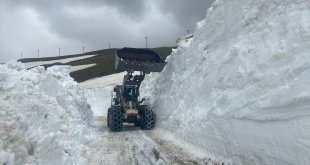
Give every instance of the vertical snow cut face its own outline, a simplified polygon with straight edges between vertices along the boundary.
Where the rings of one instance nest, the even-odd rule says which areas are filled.
[[[107,112],[111,105],[111,99],[110,101],[111,93],[112,89],[113,91],[113,86],[109,85],[111,86],[101,87],[91,88],[85,89],[85,95],[87,96],[87,100],[88,102],[91,106],[91,108],[94,114],[92,115],[97,116],[103,116],[107,117]]]
[[[42,67],[37,67],[26,71],[22,63],[8,63],[0,66],[0,164],[85,164],[87,160],[85,156],[88,154],[88,147],[92,140],[92,137],[88,136],[89,125],[92,121],[92,112],[89,107],[82,91],[69,75],[70,71],[69,67],[58,66],[52,67],[46,70]]]
[[[193,39],[181,42],[178,47],[167,59],[168,63],[162,73],[150,74],[142,84],[141,94],[150,100],[150,104],[157,113],[158,128],[171,132],[182,142],[186,142],[190,146],[195,146],[214,157],[225,157],[228,163],[237,164],[310,164],[310,55],[310,0],[237,0],[233,1],[223,0],[217,0],[207,12],[206,19],[197,24]]]

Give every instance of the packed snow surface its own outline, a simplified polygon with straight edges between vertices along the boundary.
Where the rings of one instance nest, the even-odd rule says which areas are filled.
[[[73,61],[79,60],[92,57],[96,55],[84,55],[86,56],[82,56],[76,57],[68,58],[57,60],[46,61],[42,61],[30,62],[24,63],[26,68],[33,68],[33,67],[47,64],[60,63],[67,63]]]
[[[179,46],[167,59],[168,63],[162,73],[148,75],[142,85],[141,94],[148,98],[150,104],[157,113],[157,127],[169,133],[184,146],[194,146],[214,158],[218,157],[225,158],[227,163],[238,164],[310,164],[310,42],[310,0],[236,0],[232,1],[224,0],[217,0],[208,11],[206,18],[197,24],[193,39],[182,41]]]
[[[86,164],[88,158],[90,153],[88,148],[93,145],[93,139],[91,136],[89,126],[92,122],[92,112],[82,91],[69,75],[70,71],[70,67],[64,66],[51,67],[46,70],[42,67],[37,67],[27,71],[21,63],[8,63],[0,66],[0,164],[8,164],[6,165],[20,164]]]

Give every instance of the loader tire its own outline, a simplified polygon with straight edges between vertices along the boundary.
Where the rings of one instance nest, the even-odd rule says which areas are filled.
[[[147,106],[142,108],[141,107],[140,113],[141,117],[141,121],[140,125],[141,129],[145,130],[149,130],[154,128],[155,126],[156,117],[154,112],[148,107]]]
[[[111,107],[109,108],[108,108],[107,121],[107,126],[110,127],[110,123],[111,115],[112,111],[111,113],[112,109],[112,107]]]
[[[121,107],[112,107],[111,111],[109,112],[111,112],[109,118],[109,125],[110,131],[115,132],[121,131],[123,127],[123,120],[122,122],[123,116],[123,112]]]

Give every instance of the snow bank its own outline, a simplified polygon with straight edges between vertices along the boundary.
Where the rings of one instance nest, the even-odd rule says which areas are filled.
[[[70,67],[52,67],[45,71],[43,67],[37,67],[30,70],[25,70],[23,64],[19,63],[9,63],[0,66],[0,164],[85,164],[87,160],[85,156],[88,152],[88,146],[92,139],[88,134],[89,131],[88,126],[92,121],[92,112],[89,107],[82,91],[69,75]]]
[[[168,63],[162,73],[148,76],[142,85],[141,94],[145,94],[153,108],[158,114],[158,127],[166,131],[172,132],[176,138],[200,149],[214,157],[225,157],[228,163],[241,164],[310,164],[310,55],[310,0],[259,0],[237,0],[233,1],[217,0],[208,11],[206,19],[198,23],[192,40],[181,42],[178,48],[167,59]]]

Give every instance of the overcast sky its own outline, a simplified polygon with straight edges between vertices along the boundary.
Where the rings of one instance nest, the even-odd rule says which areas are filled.
[[[108,48],[110,42],[112,47],[145,47],[145,35],[149,38],[148,43],[149,47],[169,46],[174,46],[177,38],[186,34],[188,28],[192,33],[197,22],[205,18],[206,12],[211,5],[213,0],[86,0],[0,0],[0,62],[5,62],[14,59],[19,59],[22,53],[23,58],[37,57],[37,50],[40,49],[40,57],[47,56],[57,56],[60,47],[61,49],[61,55],[69,54],[82,53],[84,45],[86,51]]]

